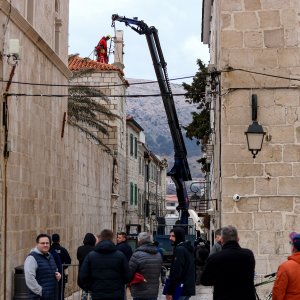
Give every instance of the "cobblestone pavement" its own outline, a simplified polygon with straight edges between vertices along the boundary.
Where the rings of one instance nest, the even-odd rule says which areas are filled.
[[[190,300],[213,300],[213,291],[211,287],[207,287],[199,285],[200,286],[196,286],[196,295],[190,298]],[[162,289],[159,294],[158,300],[165,300],[165,296],[160,294],[162,293]]]
[[[190,300],[213,300],[212,288],[211,287],[197,286],[196,287],[196,295],[190,298]],[[77,292],[66,298],[64,299],[71,300],[80,300],[81,298],[81,291],[79,292]],[[161,286],[159,293],[158,300],[165,300],[165,296],[163,295],[162,294],[162,288]],[[130,294],[129,289],[127,289],[127,300],[131,300],[132,298]]]

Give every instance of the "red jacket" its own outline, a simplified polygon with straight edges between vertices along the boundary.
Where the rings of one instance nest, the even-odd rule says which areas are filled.
[[[300,300],[300,252],[297,252],[289,256],[287,261],[283,262],[279,267],[277,273],[276,279],[274,284],[273,291],[272,300]]]
[[[97,46],[96,47],[97,52],[98,52],[104,55],[107,55],[107,41],[105,37],[102,37]]]

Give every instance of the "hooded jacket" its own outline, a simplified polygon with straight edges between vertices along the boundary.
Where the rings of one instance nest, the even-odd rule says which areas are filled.
[[[87,255],[89,253],[94,250],[95,250],[96,239],[93,233],[87,233],[84,238],[83,243],[83,245],[78,247],[77,252],[77,257],[79,264],[79,269],[80,269],[84,259]],[[82,285],[79,280],[79,272],[78,275],[77,282],[79,286],[83,286]]]
[[[139,246],[135,251],[131,257],[129,264],[129,268],[132,274],[137,272],[142,274],[146,280],[146,282],[137,283],[131,286],[131,293],[132,297],[141,298],[155,298],[158,296],[159,286],[159,279],[162,263],[162,258],[157,248],[154,244],[149,243]]]
[[[95,250],[89,253],[84,260],[79,271],[79,277],[80,287],[85,290],[90,290],[92,295],[92,300],[124,300],[125,284],[129,282],[130,276],[128,262],[125,256],[122,252],[118,251],[112,241],[104,240],[97,244]]]
[[[272,298],[274,300],[300,300],[300,252],[297,252],[289,256],[287,261],[283,262],[279,267],[277,273],[276,279],[274,284]]]
[[[82,246],[78,247],[77,252],[77,258],[79,262],[79,268],[80,268],[84,259],[88,253],[95,249],[96,239],[93,233],[87,233],[84,238]]]
[[[183,228],[179,227],[175,227],[173,230],[175,237],[174,250],[174,254],[173,259],[170,270],[170,274],[169,278],[170,280],[170,284],[168,290],[165,294],[173,295],[178,284],[184,283],[183,284],[182,296],[190,296],[195,295],[195,275],[194,252],[194,248],[190,241],[185,241],[185,232]]]

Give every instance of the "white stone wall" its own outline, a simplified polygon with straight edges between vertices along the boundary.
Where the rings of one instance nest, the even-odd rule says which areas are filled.
[[[278,76],[299,78],[299,20],[300,6],[299,1],[237,0],[214,1],[213,18],[211,23],[212,39],[211,44],[215,47],[210,51],[215,54],[215,63],[218,70],[225,70],[229,67],[243,69],[247,71],[234,71],[221,73],[221,98],[216,98],[216,124],[220,123],[216,133],[215,150],[221,142],[221,156],[214,154],[213,171],[212,176],[217,179],[220,170],[220,179],[219,200],[221,204],[221,225],[233,224],[239,229],[241,245],[253,249],[257,262],[256,273],[267,273],[276,271],[279,263],[284,260],[290,252],[288,241],[288,232],[300,230],[299,211],[300,180],[299,169],[300,156],[299,121],[299,113],[300,95],[298,90],[293,87],[297,82],[291,80],[255,74],[250,72],[259,72]],[[251,94],[258,94],[258,121],[267,133],[262,149],[254,160],[247,148],[245,132],[251,122]],[[232,197],[236,192],[243,198],[238,202],[233,202]]]

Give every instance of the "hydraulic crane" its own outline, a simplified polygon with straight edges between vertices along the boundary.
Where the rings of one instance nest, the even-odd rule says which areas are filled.
[[[167,175],[171,177],[176,186],[176,190],[179,206],[178,204],[177,209],[180,213],[180,224],[188,224],[189,212],[188,214],[189,203],[185,185],[185,181],[192,180],[187,159],[187,153],[177,115],[166,66],[158,35],[158,31],[154,26],[149,27],[145,22],[136,18],[131,19],[114,14],[112,17],[112,22],[118,21],[123,23],[141,35],[145,35],[146,37],[156,75],[166,113],[171,134],[174,147],[174,165]]]

